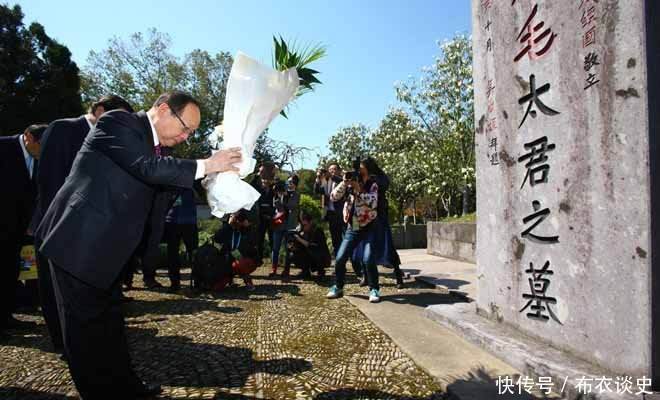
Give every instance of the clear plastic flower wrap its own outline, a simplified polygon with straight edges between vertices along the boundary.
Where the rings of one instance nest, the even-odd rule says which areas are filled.
[[[252,158],[258,137],[296,95],[300,83],[295,67],[284,71],[278,71],[264,65],[238,51],[233,64],[228,81],[225,101],[223,125],[216,128],[212,135],[222,137],[221,148],[241,147],[243,161],[235,166],[240,169],[239,173],[230,172],[209,174],[202,182],[207,191],[207,198],[213,215],[220,218],[224,215],[243,209],[250,209],[259,197],[259,192],[242,179],[254,171],[256,160]]]

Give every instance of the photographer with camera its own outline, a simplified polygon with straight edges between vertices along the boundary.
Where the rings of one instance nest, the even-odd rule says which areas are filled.
[[[297,175],[292,175],[287,180],[286,184],[279,182],[275,184],[273,201],[274,213],[271,224],[272,234],[272,252],[271,256],[272,266],[272,270],[269,276],[276,276],[279,265],[279,254],[282,243],[287,235],[287,231],[295,229],[298,223],[298,211],[300,198],[300,194],[297,190],[299,179]],[[282,275],[282,279],[287,280],[289,277],[289,268],[285,266]],[[288,250],[285,245],[285,260],[288,256]]]
[[[273,190],[275,175],[277,171],[277,167],[271,162],[266,162],[259,166],[258,172],[254,177],[251,184],[261,195],[255,204],[254,208],[256,216],[256,237],[258,245],[258,253],[257,260],[258,264],[262,263],[266,233],[272,246],[272,238],[271,223],[274,212],[273,205],[273,199],[274,195]]]
[[[361,263],[364,267],[370,291],[369,302],[380,302],[378,275],[374,252],[376,243],[377,227],[376,219],[378,215],[379,193],[378,185],[365,161],[353,164],[356,171],[346,173],[343,181],[332,191],[331,200],[336,201],[343,198],[345,202],[343,215],[346,226],[345,234],[336,257],[335,268],[336,282],[325,297],[332,299],[342,297],[346,271],[346,263],[352,255],[355,248],[359,245],[363,246]]]
[[[341,183],[342,179],[340,175],[340,168],[335,162],[329,165],[328,170],[322,169],[318,170],[314,186],[314,192],[322,196],[322,206],[325,212],[324,220],[328,222],[333,248],[333,254],[335,257],[341,243],[345,228],[343,223],[342,212],[344,203],[343,199],[333,202],[330,198],[332,191]]]
[[[377,225],[375,241],[375,246],[372,250],[377,265],[381,265],[393,268],[396,281],[396,287],[401,290],[404,286],[403,273],[400,268],[401,260],[394,246],[391,227],[389,223],[389,207],[386,194],[390,184],[389,178],[372,157],[367,157],[363,162],[367,167],[373,179],[377,182],[379,190],[379,198],[377,210],[377,217],[376,221]],[[354,269],[357,273],[363,269],[361,264],[362,254],[364,250],[362,245],[358,245],[354,251],[352,261]],[[362,276],[359,286],[367,286],[368,284],[366,277]]]
[[[291,263],[301,268],[301,272],[298,278],[303,279],[311,279],[311,272],[316,272],[320,278],[324,276],[326,267],[330,266],[331,262],[331,258],[325,235],[322,228],[314,224],[313,217],[309,214],[303,212],[301,216],[300,230],[289,231],[288,241],[287,245],[289,250],[290,257],[286,259],[285,269],[288,269]]]
[[[250,226],[248,215],[246,210],[240,210],[230,215],[228,222],[214,235],[213,240],[217,243],[222,246],[220,252],[222,265],[217,266],[217,271],[222,271],[217,280],[213,284],[213,289],[219,291],[228,285],[231,284],[235,275],[241,277],[249,291],[254,288],[253,282],[249,275],[256,270],[258,265],[257,260],[257,244]]]

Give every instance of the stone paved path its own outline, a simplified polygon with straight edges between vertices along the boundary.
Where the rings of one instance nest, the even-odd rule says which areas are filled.
[[[169,399],[197,398],[204,399],[442,399],[438,384],[406,355],[381,331],[345,299],[327,301],[324,296],[332,280],[327,277],[319,282],[303,282],[297,279],[287,284],[267,277],[267,269],[263,267],[255,272],[256,290],[248,291],[241,285],[216,296],[194,294],[189,289],[177,294],[143,290],[139,287],[127,293],[136,299],[126,307],[129,343],[138,374],[146,380],[162,384],[165,391],[160,398]],[[40,325],[30,334],[15,333],[8,345],[0,347],[0,399],[76,399],[77,395],[65,365],[51,350],[40,315],[21,314],[19,318],[36,322]],[[393,279],[381,276],[383,294],[396,292]],[[366,292],[365,288],[358,288],[353,277],[346,294]]]

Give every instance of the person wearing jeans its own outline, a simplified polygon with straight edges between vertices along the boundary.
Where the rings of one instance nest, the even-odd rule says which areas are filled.
[[[347,229],[336,256],[335,269],[335,284],[325,297],[332,299],[343,296],[343,289],[345,282],[346,264],[352,255],[355,248],[359,245],[363,246],[361,262],[366,272],[369,289],[369,302],[380,302],[378,275],[374,254],[377,223],[376,222],[379,196],[377,183],[372,177],[365,164],[360,163],[360,176],[350,180],[346,175],[343,181],[332,191],[331,200],[336,201],[343,198],[347,199],[344,206],[344,221],[347,225]]]
[[[275,184],[273,203],[275,211],[271,224],[272,232],[272,269],[269,276],[273,277],[277,275],[277,270],[279,266],[279,255],[282,242],[287,240],[287,231],[295,229],[298,223],[299,211],[300,194],[297,190],[299,179],[297,175],[292,175],[285,184]],[[290,271],[285,261],[285,267],[282,273],[281,277],[284,281],[289,279]],[[289,257],[288,250],[285,245],[285,260]]]

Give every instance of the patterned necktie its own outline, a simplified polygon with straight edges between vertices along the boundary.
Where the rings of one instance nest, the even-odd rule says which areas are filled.
[[[160,144],[155,146],[154,145],[155,154],[160,157],[161,155],[161,146]]]

